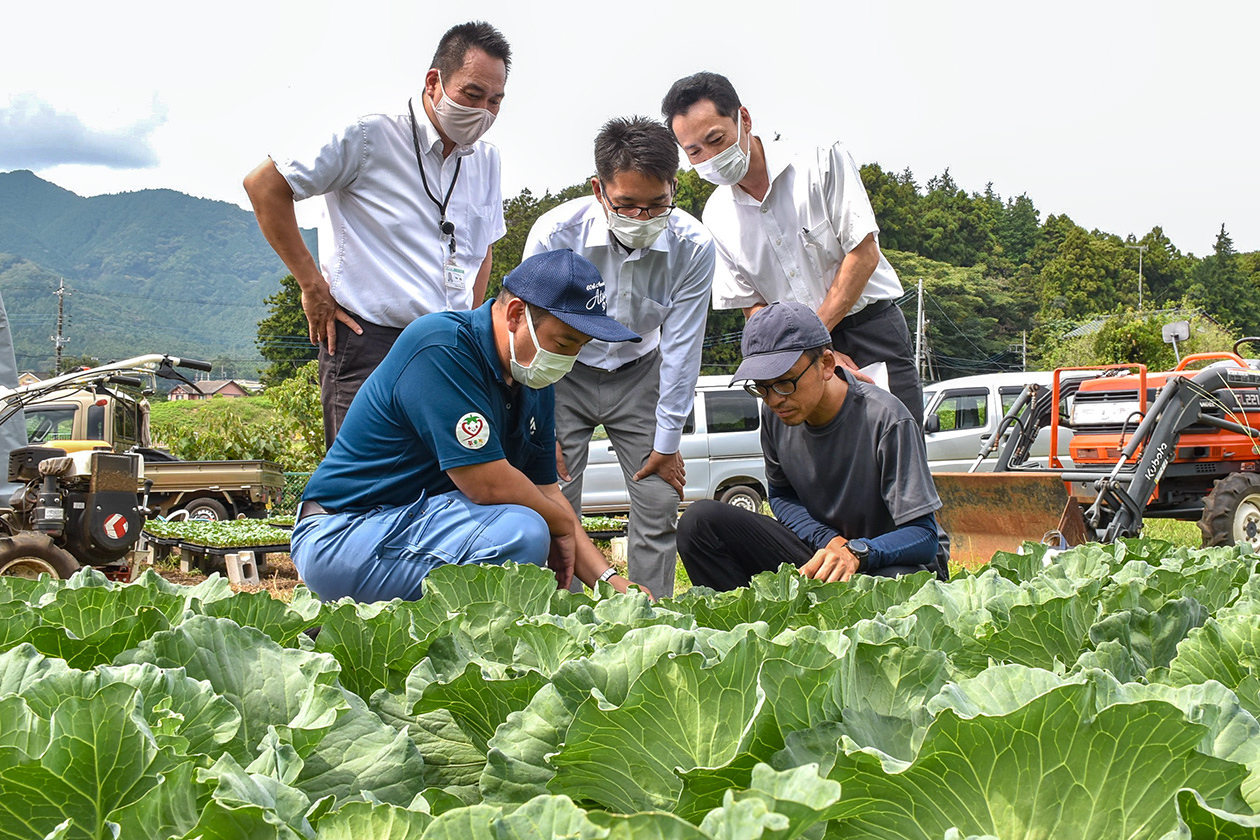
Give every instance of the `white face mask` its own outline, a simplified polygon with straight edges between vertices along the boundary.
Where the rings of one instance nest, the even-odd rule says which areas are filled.
[[[532,340],[536,349],[536,355],[528,366],[521,365],[516,358],[514,343],[514,332],[508,332],[511,373],[513,379],[533,389],[541,389],[553,384],[565,376],[572,368],[576,360],[576,356],[569,356],[544,349],[540,346],[528,306],[526,306],[526,322]]]
[[[445,90],[439,70],[439,84],[442,84],[443,96],[440,102],[434,104],[434,113],[444,134],[458,146],[463,147],[471,146],[482,137],[495,121],[496,115],[487,109],[465,106],[454,101]]]
[[[737,115],[737,138],[734,144],[708,160],[693,164],[694,169],[701,178],[711,183],[721,186],[730,186],[738,183],[746,176],[750,163],[750,154],[742,149],[740,143],[742,135],[742,122],[741,115]]]
[[[612,234],[624,245],[630,249],[649,248],[668,226],[669,216],[644,219],[631,219],[606,211],[608,226]]]

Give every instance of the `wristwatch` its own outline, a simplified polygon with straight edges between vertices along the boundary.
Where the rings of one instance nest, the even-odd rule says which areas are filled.
[[[602,582],[606,582],[612,577],[619,574],[615,567],[610,567],[599,576],[598,580]]]
[[[848,541],[845,545],[849,552],[859,560],[859,569],[863,568],[869,555],[871,552],[871,548],[868,542],[862,539],[854,539]]]

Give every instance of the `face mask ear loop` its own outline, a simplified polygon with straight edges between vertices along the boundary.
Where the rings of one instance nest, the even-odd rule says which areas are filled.
[[[529,306],[526,302],[525,309],[527,327],[533,343],[535,347],[535,358],[536,360],[540,350],[542,349],[538,340]],[[531,366],[533,365],[533,361],[531,361]]]
[[[522,365],[518,360],[516,356],[514,342],[515,331],[509,331],[508,336],[510,356],[510,362],[518,366],[523,370],[528,370],[533,363],[532,359],[530,365]],[[522,298],[522,302],[525,311],[527,326],[534,341],[536,350],[535,357],[537,357],[537,340],[534,334],[532,323],[529,317],[529,310],[528,305]]]

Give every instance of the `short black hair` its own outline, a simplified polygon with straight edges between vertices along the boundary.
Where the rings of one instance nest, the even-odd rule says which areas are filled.
[[[666,124],[672,126],[672,120],[677,116],[685,113],[698,102],[706,99],[712,101],[719,115],[737,120],[741,102],[730,80],[719,74],[706,71],[702,71],[676,81],[662,100],[662,114]]]
[[[672,133],[660,122],[647,117],[636,116],[625,118],[614,118],[605,123],[595,139],[595,162],[597,175],[603,183],[613,180],[617,173],[631,171],[670,183],[675,179],[679,166],[679,150]]]
[[[530,313],[535,327],[542,321],[549,317],[555,317],[551,312],[537,305],[529,303],[522,298],[522,301]],[[496,297],[496,301],[505,305],[512,300],[519,297],[510,291],[505,287],[501,287]]]
[[[501,32],[487,22],[475,21],[453,26],[442,36],[430,66],[439,70],[444,77],[449,77],[459,70],[464,64],[467,51],[471,48],[479,49],[494,58],[504,61],[506,75],[511,66],[511,50],[508,42]]]
[[[808,349],[804,353],[810,366],[821,359],[825,351],[830,350],[834,351],[832,342],[828,342],[827,344]]]

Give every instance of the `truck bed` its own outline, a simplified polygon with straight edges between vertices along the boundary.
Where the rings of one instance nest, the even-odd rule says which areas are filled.
[[[247,490],[255,488],[269,488],[276,492],[284,486],[283,469],[278,463],[262,460],[238,460],[234,461],[149,461],[144,464],[145,477],[153,480],[153,492],[170,492],[194,489],[230,490]]]

